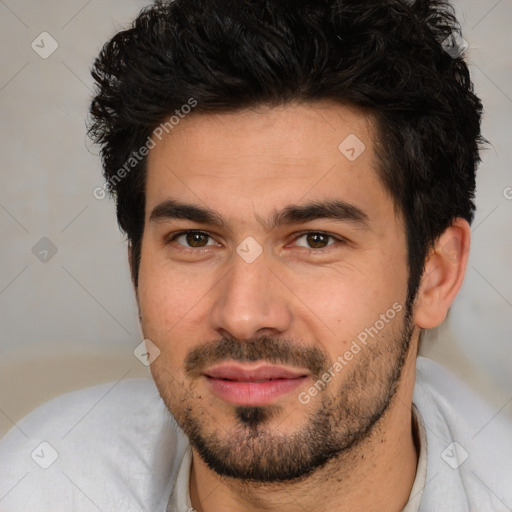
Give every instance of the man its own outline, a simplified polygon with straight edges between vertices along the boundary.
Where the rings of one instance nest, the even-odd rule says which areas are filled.
[[[278,511],[479,511],[512,510],[510,427],[436,364],[417,357],[421,333],[442,323],[462,283],[468,257],[480,129],[481,103],[473,92],[466,65],[457,49],[457,24],[448,6],[438,1],[249,0],[178,0],[157,4],[141,13],[131,29],[119,33],[104,47],[92,70],[99,88],[91,106],[91,136],[101,145],[106,185],[116,198],[119,224],[128,236],[131,272],[153,380],[130,380],[65,395],[40,408],[21,423],[22,430],[38,431],[38,439],[25,439],[13,430],[2,443],[4,510]],[[47,469],[33,473],[29,456],[43,460]]]

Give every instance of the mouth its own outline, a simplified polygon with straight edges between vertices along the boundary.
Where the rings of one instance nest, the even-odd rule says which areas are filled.
[[[211,391],[220,398],[234,405],[258,406],[270,404],[280,397],[288,394],[304,383],[309,378],[309,371],[273,365],[245,365],[230,363],[216,366],[206,370],[203,374]]]

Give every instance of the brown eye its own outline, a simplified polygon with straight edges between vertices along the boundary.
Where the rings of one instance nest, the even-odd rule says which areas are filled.
[[[216,245],[215,241],[207,233],[196,231],[187,231],[176,234],[172,237],[170,241],[175,242],[184,247],[190,249],[207,247],[208,246]]]
[[[315,248],[315,249],[327,247],[328,243],[330,237],[326,235],[319,233],[311,233],[307,235],[306,234],[306,239],[311,248]]]
[[[319,232],[310,232],[300,235],[296,240],[296,245],[302,247],[309,249],[323,249],[331,245],[336,242],[342,241],[331,235],[325,233]]]
[[[192,247],[203,247],[207,244],[208,240],[208,235],[207,235],[203,233],[188,233],[184,236],[186,236],[186,242]]]

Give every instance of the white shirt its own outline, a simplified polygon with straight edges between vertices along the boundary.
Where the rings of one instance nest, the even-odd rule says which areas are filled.
[[[7,512],[122,512],[191,512],[189,482],[191,454],[187,439],[179,429],[164,405],[151,379],[131,379],[72,392],[54,399],[29,414],[0,441],[0,512]],[[420,453],[416,475],[409,501],[403,512],[484,512],[512,510],[512,424],[502,410],[496,410],[484,403],[439,365],[424,358],[418,358],[414,401],[420,445]]]

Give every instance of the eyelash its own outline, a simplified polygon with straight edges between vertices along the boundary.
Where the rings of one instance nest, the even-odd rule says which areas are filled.
[[[339,243],[346,244],[347,240],[339,236],[335,236],[325,232],[319,231],[307,231],[297,234],[293,241],[295,242],[301,238],[308,235],[320,235],[325,236]],[[213,239],[213,238],[209,233],[198,230],[186,230],[170,235],[166,240],[166,244],[172,243],[181,236],[189,234],[201,234]],[[214,246],[209,245],[204,247],[196,248],[187,247],[181,244],[177,244],[178,250],[186,252],[203,252]],[[325,253],[329,247],[336,244],[330,244],[323,248],[312,248],[300,247],[307,250],[313,254]]]

